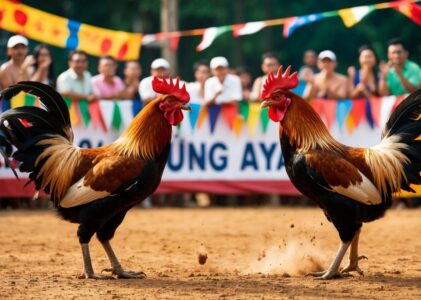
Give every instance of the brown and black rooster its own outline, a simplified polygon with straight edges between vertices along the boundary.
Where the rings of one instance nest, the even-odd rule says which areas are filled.
[[[362,224],[381,218],[392,203],[392,194],[401,190],[413,191],[410,184],[421,184],[421,90],[416,91],[399,104],[388,120],[384,129],[381,142],[376,146],[368,148],[352,148],[339,143],[332,137],[319,116],[306,101],[289,90],[298,84],[297,72],[290,74],[290,66],[282,75],[282,66],[275,77],[272,72],[268,77],[264,86],[261,107],[269,107],[269,117],[274,121],[279,123],[280,142],[287,172],[292,182],[299,191],[316,202],[323,210],[329,221],[331,221],[339,233],[341,244],[337,254],[327,271],[310,274],[324,280],[348,274],[351,270],[363,274],[358,265],[358,241]],[[339,270],[341,262],[350,245],[349,263],[343,270]]]
[[[9,156],[19,162],[19,171],[29,172],[30,182],[34,181],[36,189],[48,193],[62,219],[79,224],[77,233],[82,250],[84,265],[84,278],[107,278],[95,274],[90,260],[89,243],[95,232],[111,262],[111,269],[105,269],[120,278],[141,278],[146,275],[142,272],[131,272],[123,270],[109,242],[118,227],[122,222],[128,210],[153,193],[158,187],[169,153],[173,125],[178,125],[183,119],[182,109],[188,109],[189,96],[184,85],[180,89],[178,77],[175,83],[170,77],[169,81],[155,77],[152,83],[154,91],[162,94],[149,104],[136,116],[128,127],[114,143],[103,147],[91,149],[82,149],[73,145],[73,134],[67,107],[61,96],[53,89],[46,85],[34,82],[21,82],[1,92],[2,99],[10,99],[20,91],[24,91],[39,97],[44,107],[20,107],[9,110],[0,115],[0,150],[7,161]],[[12,152],[11,145],[16,146],[16,151]]]

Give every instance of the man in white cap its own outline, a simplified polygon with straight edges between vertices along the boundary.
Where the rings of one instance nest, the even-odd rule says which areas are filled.
[[[19,35],[15,35],[10,37],[7,43],[7,54],[10,59],[6,62],[1,65],[0,70],[0,80],[1,88],[6,88],[20,81],[29,80],[30,76],[28,70],[28,64],[24,62],[28,52],[28,40],[23,36]]]
[[[152,81],[154,76],[167,78],[169,74],[170,65],[168,61],[162,58],[158,58],[153,61],[151,65],[151,76],[142,79],[139,85],[139,93],[142,101],[144,105],[145,105],[154,99],[159,95],[153,90],[152,85]]]
[[[219,56],[220,57],[215,57],[210,61],[210,65],[211,71],[214,76],[206,80],[204,92],[205,100],[208,105],[230,103],[240,101],[242,100],[242,87],[240,78],[237,76],[229,73],[229,63],[225,57]]]
[[[329,50],[325,50],[319,53],[317,62],[320,73],[313,76],[309,76],[306,89],[303,96],[307,99],[311,99],[315,98],[322,99],[344,99],[349,97],[351,88],[347,77],[334,71],[337,65],[337,61],[335,53]]]

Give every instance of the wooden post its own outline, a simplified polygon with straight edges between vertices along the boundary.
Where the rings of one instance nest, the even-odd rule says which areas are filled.
[[[170,32],[178,30],[178,0],[161,0],[161,32]],[[178,72],[177,57],[177,51],[172,51],[170,48],[170,39],[163,39],[161,45],[161,53],[162,57],[169,61],[171,68],[171,73],[175,76]]]

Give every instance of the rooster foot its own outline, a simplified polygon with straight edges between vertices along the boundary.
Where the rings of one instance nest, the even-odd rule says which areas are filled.
[[[82,274],[78,276],[78,279],[87,279],[104,280],[111,280],[116,279],[112,276],[106,276],[93,274],[89,274],[85,272],[82,273]]]
[[[123,269],[119,269],[107,268],[108,269],[103,269],[102,272],[109,272],[113,275],[115,275],[118,277],[116,278],[125,279],[143,279],[147,277],[145,273],[143,272],[124,271]]]
[[[326,270],[328,271],[314,272],[306,274],[306,276],[311,276],[316,277],[313,279],[320,280],[327,280],[331,279],[342,278],[352,276],[351,274],[347,273],[342,273],[334,272],[330,270]]]
[[[342,274],[346,274],[353,271],[357,272],[359,275],[364,277],[364,272],[359,268],[358,264],[350,264],[343,269],[341,271]]]

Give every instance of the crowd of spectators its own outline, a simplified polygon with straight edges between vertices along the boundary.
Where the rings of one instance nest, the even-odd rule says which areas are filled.
[[[90,101],[101,99],[139,99],[145,105],[158,95],[153,91],[151,83],[153,76],[168,78],[170,74],[171,64],[163,58],[157,58],[152,62],[150,74],[141,80],[142,70],[138,61],[126,62],[123,79],[117,75],[118,63],[112,56],[100,57],[97,68],[98,75],[92,76],[88,70],[88,55],[80,50],[70,51],[68,58],[68,68],[56,78],[50,49],[44,44],[37,45],[34,49],[32,55],[28,55],[28,40],[20,35],[14,35],[8,40],[7,47],[8,60],[0,66],[0,84],[2,89],[23,80],[34,80],[53,86],[64,96],[77,100],[84,99]],[[303,55],[303,64],[298,74],[302,88],[300,92],[305,99],[343,99],[366,98],[374,96],[401,95],[412,92],[421,87],[421,69],[416,63],[408,59],[409,54],[404,42],[399,37],[389,41],[387,48],[388,62],[380,61],[372,47],[365,45],[358,50],[359,67],[350,66],[346,75],[337,72],[338,58],[332,50],[324,50],[318,53],[314,50],[306,50]],[[242,100],[251,101],[258,101],[268,72],[277,72],[280,62],[275,53],[263,53],[261,67],[262,75],[256,78],[253,83],[251,72],[245,67],[232,68],[226,58],[222,56],[214,57],[210,62],[200,61],[194,64],[193,69],[195,81],[186,84],[191,96],[191,102],[206,105],[230,103]]]

